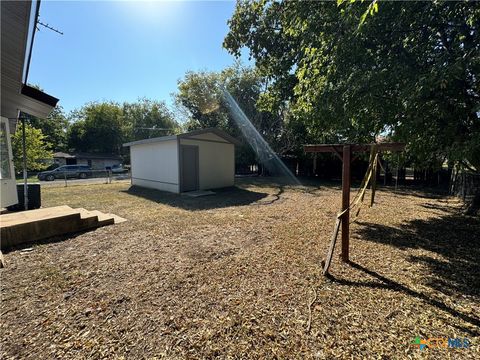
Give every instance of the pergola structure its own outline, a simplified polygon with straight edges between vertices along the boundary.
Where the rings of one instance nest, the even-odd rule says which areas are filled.
[[[344,262],[349,262],[349,231],[350,209],[351,164],[352,160],[352,153],[369,152],[374,148],[377,152],[390,151],[401,151],[405,149],[405,143],[393,143],[353,144],[324,144],[304,145],[304,151],[307,153],[335,153],[342,161],[342,209],[338,216],[331,244],[324,267],[324,274],[328,273],[328,268],[330,264],[340,223],[342,227],[342,238],[341,257]],[[372,181],[374,181],[376,174],[372,174]]]

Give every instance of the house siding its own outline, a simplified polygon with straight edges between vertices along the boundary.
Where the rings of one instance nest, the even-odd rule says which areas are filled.
[[[121,159],[96,159],[80,158],[75,159],[71,159],[74,161],[74,164],[81,165],[85,165],[90,166],[92,170],[105,170],[106,167],[112,167],[113,165],[117,165],[121,164]],[[67,162],[65,158],[54,158],[54,163],[60,166],[67,165]],[[90,159],[91,165],[89,162]]]
[[[77,159],[77,164],[80,165],[86,165],[90,166],[92,170],[105,170],[106,167],[111,167],[114,165],[118,165],[122,162],[120,160],[106,159],[81,159]],[[90,160],[91,164],[90,165],[89,161]]]

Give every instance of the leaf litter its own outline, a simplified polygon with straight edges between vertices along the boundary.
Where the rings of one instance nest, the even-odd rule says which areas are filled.
[[[5,255],[8,266],[1,270],[1,358],[63,358],[173,358],[253,358],[325,359],[342,358],[444,358],[473,359],[479,357],[479,258],[480,220],[460,216],[461,204],[454,199],[422,191],[379,189],[376,206],[363,210],[357,222],[351,225],[351,264],[341,264],[337,247],[328,279],[321,275],[320,263],[326,252],[334,217],[340,205],[340,189],[336,186],[305,189],[281,188],[266,181],[243,180],[237,189],[221,191],[214,196],[193,199],[145,190],[129,190],[128,183],[50,188],[43,190],[45,206],[70,205],[114,213],[129,220],[125,223],[32,246],[28,252],[12,251]],[[467,349],[428,349],[421,352],[410,344],[417,337],[467,337],[472,345]]]

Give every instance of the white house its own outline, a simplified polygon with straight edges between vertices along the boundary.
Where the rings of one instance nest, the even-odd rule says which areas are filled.
[[[122,158],[119,156],[111,154],[104,154],[82,153],[76,153],[70,154],[62,152],[57,152],[53,154],[53,160],[55,164],[59,166],[68,165],[85,165],[89,166],[92,170],[104,170],[111,167],[120,165],[122,162]]]
[[[177,135],[154,138],[131,142],[123,145],[130,147],[131,168],[132,184],[144,187],[151,188],[177,193],[198,190],[203,190],[226,187],[234,185],[235,162],[235,145],[240,145],[239,141],[219,129],[210,128]]]
[[[13,164],[10,136],[15,131],[17,123],[22,113],[42,118],[46,118],[57,103],[58,99],[28,85],[28,74],[39,11],[40,1],[1,1],[1,92],[0,143],[0,172],[1,208],[18,203],[16,182]]]

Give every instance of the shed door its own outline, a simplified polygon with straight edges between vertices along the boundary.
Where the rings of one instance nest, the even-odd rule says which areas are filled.
[[[198,190],[199,186],[199,151],[198,146],[190,145],[181,145],[180,148],[181,154],[180,158],[181,164],[181,192]]]

